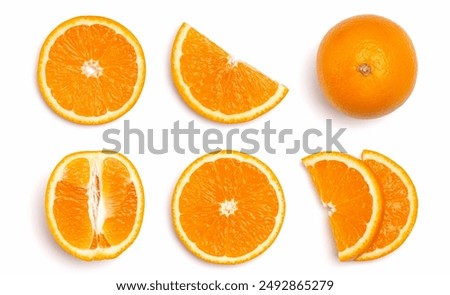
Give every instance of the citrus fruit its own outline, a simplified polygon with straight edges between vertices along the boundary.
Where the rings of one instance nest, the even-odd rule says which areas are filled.
[[[284,98],[288,91],[286,87],[275,81],[246,63],[235,58],[185,22],[179,29],[173,44],[171,62],[173,81],[180,95],[191,108],[206,118],[223,123],[237,123],[251,120],[267,112],[273,108]]]
[[[326,97],[334,107],[348,115],[360,118],[376,118],[390,113],[402,105],[408,98],[412,92],[415,85],[418,67],[415,50],[412,42],[408,35],[399,25],[388,19],[377,15],[359,15],[347,19],[339,23],[329,30],[323,38],[320,44],[317,55],[317,73],[320,87]]]
[[[179,179],[174,190],[172,202],[172,215],[175,231],[182,242],[193,254],[202,259],[210,262],[224,264],[235,264],[247,261],[263,253],[275,240],[281,228],[284,219],[285,209],[285,201],[281,185],[269,167],[253,156],[235,151],[222,151],[205,155],[200,157],[188,166]]]
[[[142,90],[145,78],[145,63],[143,51],[137,39],[127,28],[115,21],[104,17],[96,16],[80,16],[68,20],[57,26],[48,36],[42,46],[39,57],[38,70],[38,84],[43,97],[52,110],[62,117],[70,121],[82,124],[100,124],[112,121],[128,112],[136,103]]]
[[[368,150],[364,150],[362,154],[362,159],[367,166],[373,171],[379,183],[383,199],[383,216],[379,232],[372,243],[366,251],[355,260],[372,260],[386,255],[392,252],[402,245],[409,235],[415,223],[418,209],[418,201],[415,187],[411,179],[403,168],[389,158],[377,152]]]
[[[144,208],[144,194],[142,185],[139,175],[132,163],[124,155],[117,153],[108,153],[97,151],[84,151],[68,155],[59,162],[53,171],[48,181],[45,199],[46,216],[50,231],[59,245],[70,254],[84,260],[98,260],[115,258],[130,246],[137,237],[142,223]]]
[[[302,162],[309,172],[315,187],[324,206],[328,208],[329,220],[338,252],[338,256],[341,261],[351,260],[363,253],[371,244],[380,226],[382,214],[382,195],[376,177],[368,167],[360,160],[350,155],[338,152],[321,152],[303,158]]]

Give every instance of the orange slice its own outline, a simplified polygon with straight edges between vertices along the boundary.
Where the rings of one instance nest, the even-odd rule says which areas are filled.
[[[105,153],[96,151],[75,152],[61,160],[52,173],[48,182],[45,199],[46,216],[50,231],[59,245],[70,254],[84,260],[95,260],[115,258],[130,246],[136,238],[142,223],[144,208],[144,194],[142,185],[139,175],[132,163],[123,155],[116,153]]]
[[[38,66],[38,84],[43,97],[52,110],[62,117],[70,121],[82,124],[100,124],[112,121],[128,112],[136,103],[141,93],[145,78],[145,63],[143,51],[137,39],[129,30],[114,20],[98,16],[79,16],[66,21],[57,26],[46,39],[41,49]]]
[[[379,232],[373,242],[365,252],[356,259],[359,260],[370,260],[382,257],[392,252],[402,245],[411,232],[416,220],[418,209],[418,200],[414,184],[404,169],[392,160],[380,153],[368,150],[364,150],[362,154],[362,159],[367,166],[373,171],[378,181],[383,196],[384,212]]]
[[[186,103],[194,110],[206,118],[223,123],[235,123],[248,121],[260,116],[273,108],[286,96],[288,89],[284,86],[268,77],[248,64],[236,59],[213,42],[184,22],[180,28],[174,41],[171,60],[172,75],[176,88]]]
[[[263,253],[275,240],[281,228],[284,219],[285,209],[285,201],[281,185],[276,177],[269,167],[255,157],[235,151],[221,151],[200,157],[187,167],[179,179],[174,190],[172,204],[172,213],[173,223],[177,234],[185,246],[198,257],[210,262],[224,264],[233,264],[245,262]]]
[[[340,261],[345,261],[356,258],[369,247],[378,231],[382,214],[382,197],[376,177],[368,167],[360,160],[350,155],[338,152],[322,152],[303,158],[302,162],[308,170],[324,206],[328,207],[329,219]]]

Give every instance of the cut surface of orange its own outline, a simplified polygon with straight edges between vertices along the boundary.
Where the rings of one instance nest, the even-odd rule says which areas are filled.
[[[180,28],[174,41],[171,60],[172,76],[177,90],[186,103],[194,110],[206,118],[223,123],[236,123],[248,121],[260,116],[272,109],[285,97],[288,91],[287,87],[275,81],[246,63],[235,58],[185,22]]]
[[[263,253],[274,241],[279,233],[284,219],[285,209],[285,201],[281,185],[275,175],[268,166],[253,156],[234,151],[222,151],[202,156],[189,165],[179,179],[174,190],[172,204],[172,215],[175,231],[182,242],[193,254],[202,259],[210,262],[222,264],[235,264],[247,261]]]
[[[402,245],[409,235],[413,228],[416,220],[418,209],[418,200],[415,187],[411,179],[404,169],[388,157],[377,152],[368,150],[364,150],[362,154],[362,159],[367,166],[373,171],[378,181],[383,197],[384,210],[380,230],[372,243],[366,251],[355,260],[371,260],[382,257],[392,252]]]
[[[353,259],[365,251],[371,244],[380,226],[382,214],[382,196],[375,176],[369,168],[360,160],[350,155],[338,152],[322,152],[304,157],[302,161],[309,173],[323,205],[329,208],[329,220],[340,260],[345,261]]]
[[[57,243],[65,250],[74,256],[84,260],[98,260],[115,258],[128,248],[136,239],[142,224],[144,208],[144,190],[138,172],[130,161],[120,153],[106,153],[98,151],[84,151],[68,155],[60,161],[53,171],[48,182],[45,199],[45,207],[48,226]]]
[[[68,20],[57,26],[49,35],[44,42],[40,53],[38,65],[38,82],[43,98],[53,111],[67,120],[81,124],[100,124],[112,121],[128,112],[136,103],[141,93],[145,78],[145,62],[143,50],[135,36],[126,28],[116,21],[100,16],[80,16]]]

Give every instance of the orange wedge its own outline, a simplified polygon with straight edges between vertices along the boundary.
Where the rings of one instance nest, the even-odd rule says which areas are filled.
[[[403,244],[411,232],[416,220],[418,209],[418,200],[415,186],[405,170],[391,159],[377,152],[368,150],[364,150],[362,154],[362,159],[367,166],[373,171],[379,183],[383,198],[384,208],[384,213],[379,232],[373,242],[365,252],[359,256],[356,260],[370,260],[382,257],[394,251]]]
[[[135,240],[141,227],[144,209],[144,194],[142,185],[139,175],[132,163],[123,155],[116,153],[106,153],[94,151],[72,153],[61,160],[55,168],[48,181],[45,199],[46,216],[50,231],[59,245],[70,254],[84,260],[98,260],[115,258],[128,248]]]
[[[136,103],[142,90],[145,78],[145,63],[143,50],[135,36],[126,28],[114,20],[98,16],[79,16],[66,21],[57,26],[49,35],[42,46],[39,58],[38,69],[38,82],[43,98],[53,111],[67,120],[81,124],[100,124],[112,121],[128,112]]]
[[[202,259],[210,262],[222,264],[233,264],[245,262],[256,257],[264,252],[275,240],[281,228],[284,219],[285,207],[284,195],[280,183],[269,167],[253,156],[234,151],[223,151],[202,156],[189,165],[179,179],[174,190],[172,202],[172,217],[175,230],[181,241],[193,254]]]
[[[174,83],[180,95],[191,108],[206,118],[223,123],[237,123],[251,120],[264,114],[275,107],[287,95],[288,88],[273,80],[246,63],[236,59],[206,37],[184,22],[180,28],[174,41],[171,60],[172,75]]]
[[[377,233],[381,222],[382,212],[382,195],[375,175],[362,161],[350,155],[338,152],[321,152],[301,159],[307,169],[324,206],[328,208],[329,220],[335,241],[339,259],[345,261],[356,258],[368,249]]]

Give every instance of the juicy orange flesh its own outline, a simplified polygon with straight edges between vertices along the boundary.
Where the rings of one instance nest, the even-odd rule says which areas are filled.
[[[269,97],[273,96],[278,88],[278,84],[264,75],[260,72],[242,62],[233,61],[229,54],[194,29],[191,28],[187,34],[182,50],[183,54],[180,63],[181,71],[184,81],[189,87],[194,97],[205,107],[214,111],[219,111],[228,115],[248,111],[265,103]]]
[[[364,160],[364,161],[374,173],[379,183],[384,202],[384,214],[381,223],[380,230],[372,243],[366,251],[366,253],[390,244],[399,236],[400,231],[406,223],[410,212],[410,205],[407,196],[408,192],[406,187],[399,177],[384,165],[373,160]]]
[[[313,181],[323,203],[333,208],[329,219],[338,251],[342,251],[353,245],[363,236],[372,213],[372,198],[369,192],[369,188],[360,172],[340,162],[331,160],[317,162],[314,167],[308,167],[309,171],[312,176]]]
[[[65,240],[74,247],[81,249],[88,249],[92,243],[94,232],[89,215],[88,194],[88,187],[90,175],[90,166],[87,159],[76,159],[71,162],[65,167],[64,174],[61,179],[56,185],[55,196],[53,207],[53,212],[57,225],[59,231]]]
[[[97,194],[90,192],[91,180],[91,167],[89,162],[85,157],[71,161],[66,166],[63,174],[56,186],[55,198],[53,206],[53,211],[59,232],[68,243],[79,249],[85,249],[106,248],[119,243],[125,239],[131,231],[136,215],[137,199],[134,184],[129,181],[129,174],[127,168],[119,161],[109,157],[103,162],[103,175],[95,175],[94,188],[99,190]],[[94,218],[101,218],[96,206],[100,203],[104,203],[106,219],[99,233],[95,224],[101,220],[92,220],[89,212],[93,211]]]
[[[136,189],[134,183],[130,181],[130,176],[127,168],[118,160],[111,158],[107,158],[104,162],[104,166],[102,176],[102,192],[107,212],[112,215],[105,220],[103,228],[104,235],[111,244],[114,245],[118,244],[127,238],[131,232],[136,219],[137,209],[137,198]]]
[[[123,36],[118,34],[112,29],[99,24],[89,26],[85,25],[74,26],[56,39],[49,53],[49,59],[46,65],[46,80],[53,96],[60,106],[81,116],[101,116],[108,112],[120,109],[131,97],[137,80],[138,70],[135,50]],[[103,70],[98,78],[94,76],[88,77],[82,71],[83,64],[90,61],[97,62]]]
[[[185,186],[180,197],[179,209],[181,214],[180,219],[181,226],[188,237],[199,249],[213,256],[239,257],[252,251],[267,239],[274,227],[277,214],[279,209],[276,193],[265,175],[257,168],[251,164],[232,159],[220,159],[213,162],[205,163],[192,174],[189,181]],[[220,204],[225,201],[233,201],[237,202],[237,210],[227,217],[220,212]]]

